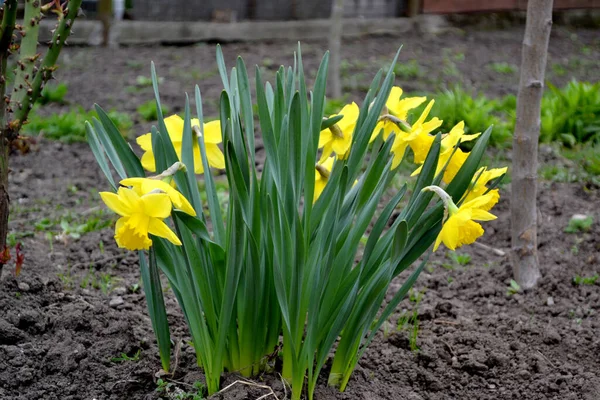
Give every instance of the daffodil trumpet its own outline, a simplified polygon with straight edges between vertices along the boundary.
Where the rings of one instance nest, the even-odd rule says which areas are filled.
[[[483,235],[484,231],[481,225],[475,221],[488,221],[496,219],[496,216],[488,212],[490,202],[494,201],[493,193],[486,194],[464,203],[458,207],[453,201],[450,195],[441,188],[437,186],[427,186],[421,190],[433,192],[439,196],[443,203],[445,212],[442,228],[435,242],[433,251],[436,251],[442,242],[448,249],[453,250],[464,245],[474,243],[476,239]]]

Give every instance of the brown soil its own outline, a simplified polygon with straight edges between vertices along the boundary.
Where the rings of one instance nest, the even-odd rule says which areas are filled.
[[[600,317],[600,280],[591,285],[574,285],[574,276],[590,277],[600,273],[599,189],[581,184],[561,184],[545,182],[540,184],[540,259],[543,277],[539,287],[527,293],[507,294],[511,276],[508,259],[473,246],[460,250],[473,256],[468,265],[457,265],[439,250],[414,289],[425,293],[418,307],[408,299],[401,304],[386,332],[381,332],[364,356],[344,393],[325,387],[326,375],[317,389],[316,399],[518,399],[595,400],[600,398]],[[40,141],[38,151],[12,158],[10,179],[13,216],[10,224],[11,232],[20,234],[27,260],[18,280],[8,267],[0,282],[0,399],[28,400],[123,399],[157,399],[155,373],[161,368],[143,295],[133,288],[140,280],[136,257],[116,248],[110,228],[84,234],[80,239],[48,240],[45,230],[35,230],[34,225],[44,218],[56,220],[71,216],[94,215],[99,204],[97,192],[108,187],[86,144],[69,145]],[[161,88],[166,104],[181,104],[182,90],[193,91],[191,75],[177,81],[173,67],[188,73],[193,67],[201,72],[214,70],[214,47],[210,45],[180,48],[68,49],[71,65],[60,78],[69,84],[68,100],[86,107],[93,101],[129,112],[152,97],[148,88],[133,94],[124,90],[141,73],[131,63],[154,60],[165,81]],[[517,77],[503,78],[484,67],[491,61],[518,63],[521,29],[500,32],[467,32],[435,37],[372,38],[353,41],[344,46],[345,58],[368,60],[373,68],[383,65],[398,44],[405,43],[405,55],[416,56],[436,80],[444,48],[464,52],[465,60],[458,63],[462,80],[494,96],[515,91]],[[187,391],[202,375],[186,342],[190,338],[175,300],[167,294],[167,303],[173,338],[183,343],[171,389]],[[551,43],[551,60],[596,57],[600,54],[597,31],[568,32],[558,29]],[[234,44],[223,47],[228,61],[240,52],[250,65],[272,57],[274,65],[288,59],[273,56],[292,52],[292,43]],[[486,224],[484,243],[508,252],[510,244],[508,187],[495,211],[499,219]],[[577,234],[563,233],[571,216],[577,213],[594,215],[596,221],[589,232]],[[418,314],[417,350],[411,350],[411,330],[395,329],[401,316],[416,309]],[[256,399],[267,391],[235,384],[232,389],[215,397],[224,399]],[[323,43],[310,43],[304,47],[307,68],[314,73]],[[217,75],[202,80],[203,98],[217,98],[220,89]],[[272,387],[281,399],[285,390],[276,375],[264,375],[257,382]],[[598,69],[584,68],[572,73],[581,80],[597,80]],[[124,353],[132,357],[141,349],[138,361],[110,360]],[[580,56],[582,46],[592,47],[590,56]],[[233,375],[224,376],[223,387],[237,379]],[[207,113],[215,113],[215,104],[206,104]],[[144,133],[147,126],[137,126],[135,132]],[[558,84],[569,78],[555,77]],[[59,233],[59,225],[49,229]]]

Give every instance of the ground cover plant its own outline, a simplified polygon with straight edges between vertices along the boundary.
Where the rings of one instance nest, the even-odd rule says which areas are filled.
[[[542,101],[540,143],[560,142],[569,147],[588,142],[594,144],[599,142],[600,122],[600,83],[581,82],[573,80],[561,88],[549,84],[549,90],[545,92]],[[515,122],[516,97],[512,94],[496,99],[480,94],[473,95],[470,90],[457,85],[442,92],[431,95],[437,100],[432,112],[445,122],[441,127],[447,131],[460,121],[464,121],[469,132],[480,132],[493,124],[494,128],[490,140],[490,145],[498,147],[505,147],[510,145]],[[422,111],[422,107],[415,112]]]
[[[395,58],[382,81],[383,71],[378,72],[360,108],[355,102],[345,105],[337,115],[324,116],[328,55],[324,55],[309,97],[299,47],[293,67],[278,69],[275,84],[263,82],[260,68],[256,67],[256,95],[260,132],[266,153],[264,169],[256,171],[254,110],[247,71],[241,57],[229,72],[219,46],[216,56],[224,88],[220,96],[220,120],[204,123],[200,89],[195,87],[196,118],[192,120],[189,99],[185,102],[184,116],[163,117],[156,74],[152,68],[158,126],[136,140],[145,153],[138,159],[107,114],[97,106],[98,118],[87,124],[88,141],[99,165],[115,192],[101,192],[102,200],[119,215],[114,234],[119,247],[138,251],[147,302],[165,371],[170,369],[170,336],[159,275],[161,271],[168,279],[188,323],[198,363],[204,371],[209,394],[217,393],[224,370],[254,376],[271,368],[270,355],[282,345],[282,377],[292,386],[292,399],[299,399],[305,388],[312,400],[319,374],[334,350],[328,384],[344,390],[362,354],[423,270],[427,257],[414,269],[383,311],[379,312],[390,283],[432,247],[434,252],[442,243],[451,250],[473,242],[485,232],[478,222],[496,219],[489,211],[500,198],[494,184],[507,170],[479,167],[492,130],[466,135],[464,122],[457,123],[448,133],[436,133],[442,121],[435,117],[428,119],[433,99],[417,119],[408,119],[408,112],[427,100],[423,97],[402,97],[402,89],[393,85]],[[407,192],[405,184],[380,211],[378,207],[384,193],[410,152],[414,166],[410,197],[394,220],[390,217]],[[230,191],[226,213],[222,213],[210,167],[225,169]],[[209,213],[204,211],[196,175],[203,173]],[[477,140],[470,153],[459,149],[462,142]],[[365,245],[361,240],[372,223]],[[363,252],[356,265],[355,260],[359,247]],[[144,169],[155,174],[147,178]],[[120,177],[115,181],[111,169]]]

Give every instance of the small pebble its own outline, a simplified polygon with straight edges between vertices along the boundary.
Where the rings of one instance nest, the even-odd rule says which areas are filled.
[[[529,371],[525,370],[521,370],[517,372],[517,375],[524,380],[529,380],[531,377],[531,375]]]
[[[553,306],[555,304],[554,301],[553,296],[552,298],[551,296],[547,298],[547,305],[549,306]]]
[[[127,289],[124,287],[117,287],[111,292],[116,296],[122,296],[126,294],[127,293]]]
[[[586,220],[588,217],[588,215],[582,214],[574,214],[571,218],[572,220],[583,221],[581,220]]]
[[[23,292],[28,292],[30,289],[30,285],[24,282],[19,282],[18,285],[19,290]]]
[[[110,307],[115,308],[123,304],[124,302],[123,298],[119,296],[115,296],[117,297],[114,297],[110,300],[109,305]]]

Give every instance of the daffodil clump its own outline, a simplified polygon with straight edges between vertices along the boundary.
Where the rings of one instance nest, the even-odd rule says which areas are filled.
[[[99,106],[99,119],[87,124],[88,142],[113,191],[101,192],[102,201],[120,217],[114,229],[117,246],[138,251],[145,295],[164,370],[170,369],[171,341],[160,276],[164,274],[187,320],[194,350],[211,394],[218,391],[221,374],[226,370],[250,377],[276,368],[275,359],[282,357],[281,377],[291,386],[293,400],[300,399],[304,392],[312,400],[318,377],[333,353],[328,383],[344,391],[361,355],[421,273],[427,258],[404,277],[404,283],[381,311],[391,281],[412,266],[421,256],[437,249],[442,243],[451,250],[472,243],[485,232],[480,222],[496,218],[490,211],[500,198],[496,185],[507,168],[493,169],[479,166],[491,132],[466,136],[462,121],[449,132],[439,132],[442,121],[430,114],[434,101],[421,97],[406,97],[394,83],[393,72],[377,74],[363,102],[346,104],[336,115],[323,116],[328,58],[325,54],[311,90],[307,89],[299,47],[292,68],[279,68],[274,84],[264,83],[257,67],[253,94],[246,67],[240,57],[229,72],[218,46],[217,61],[224,88],[219,101],[219,119],[205,123],[200,90],[196,86],[194,119],[187,96],[184,115],[163,116],[154,66],[152,74],[158,117],[157,125],[136,140],[144,154],[139,158]],[[413,167],[413,183],[390,193],[390,185],[403,163]],[[222,171],[229,190],[224,213],[215,189],[216,183],[212,171]],[[264,156],[256,157],[255,135],[262,140]],[[460,147],[466,141],[475,141],[470,152]],[[427,104],[420,114],[414,112],[421,104]]]

